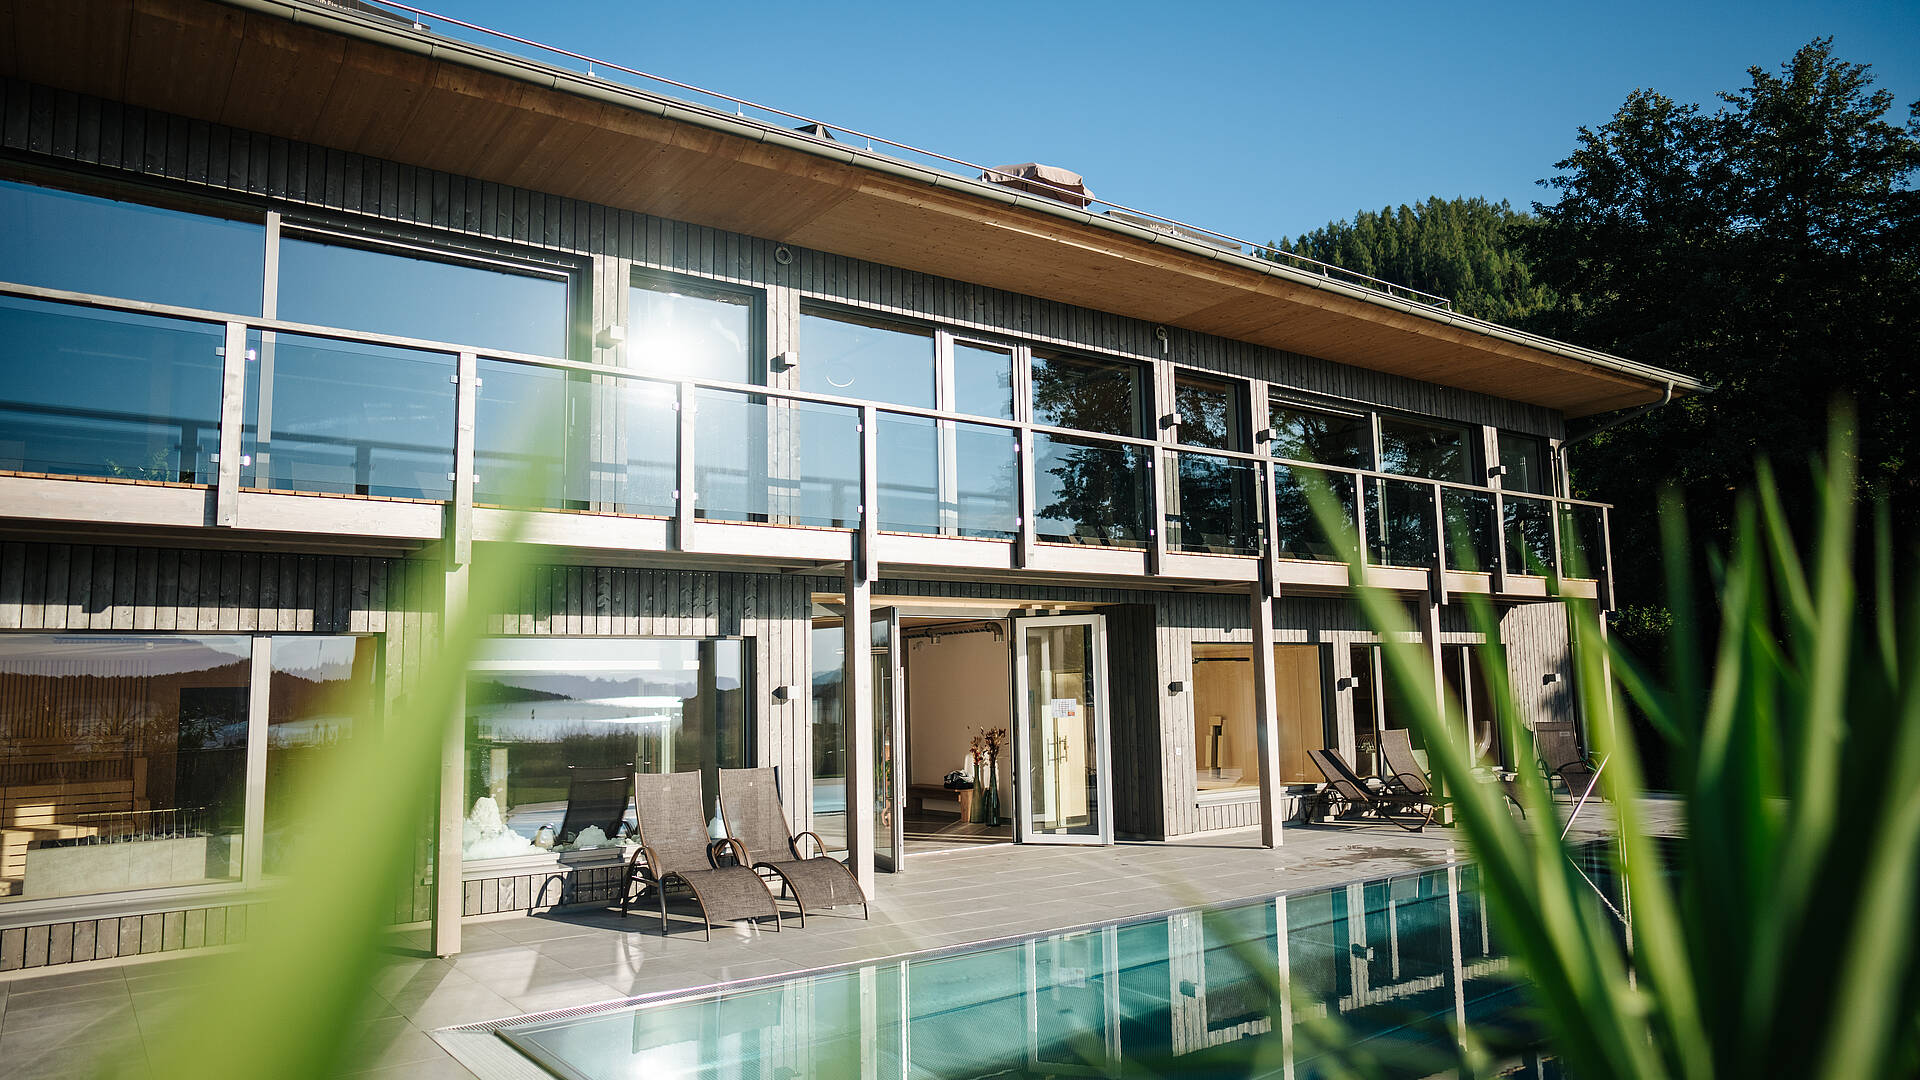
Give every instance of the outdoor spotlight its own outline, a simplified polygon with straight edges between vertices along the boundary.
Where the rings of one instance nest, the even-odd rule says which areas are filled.
[[[620,325],[609,325],[602,328],[595,337],[595,345],[599,348],[614,348],[624,343],[627,338],[627,332],[625,327]]]
[[[1183,693],[1187,690],[1187,682],[1180,680],[1173,680],[1168,685],[1169,693],[1177,695]]]
[[[1489,468],[1487,471],[1489,477],[1496,477],[1508,475],[1509,470],[1506,465],[1496,465]]]
[[[1338,691],[1344,691],[1353,689],[1358,686],[1358,679],[1354,676],[1343,676],[1336,679],[1335,689]]]
[[[1172,428],[1181,425],[1183,421],[1182,415],[1178,411],[1168,413],[1161,417],[1160,423],[1162,428]]]
[[[1548,672],[1543,677],[1543,685],[1555,685],[1561,681],[1561,675],[1557,672]]]
[[[791,687],[787,685],[778,685],[772,688],[771,695],[772,699],[778,703],[785,703],[791,700]]]
[[[789,350],[781,353],[774,357],[772,363],[773,368],[776,372],[792,370],[798,366],[799,360],[797,352]]]

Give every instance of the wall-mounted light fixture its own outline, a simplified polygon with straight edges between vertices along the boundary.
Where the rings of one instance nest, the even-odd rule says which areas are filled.
[[[773,255],[777,264],[784,266],[791,265],[794,259],[791,249],[784,245],[778,245],[774,250]]]
[[[1268,443],[1273,441],[1274,434],[1271,428],[1261,428],[1255,434],[1255,441],[1258,443]]]
[[[772,358],[771,366],[775,372],[790,371],[798,366],[799,360],[797,352],[789,350],[781,353]]]
[[[1509,471],[1508,466],[1504,465],[1495,465],[1488,468],[1487,472],[1488,478],[1506,476]]]
[[[772,699],[777,703],[785,703],[790,701],[792,697],[791,687],[787,685],[777,685],[772,688],[771,695]]]
[[[1168,683],[1168,690],[1170,694],[1178,695],[1186,692],[1187,688],[1187,683],[1182,680],[1175,680]]]
[[[1164,429],[1170,429],[1181,425],[1183,421],[1182,415],[1177,411],[1163,415],[1160,419],[1160,426]]]
[[[599,348],[614,348],[624,343],[627,339],[627,332],[625,327],[620,325],[609,325],[602,328],[595,337],[595,345]]]
[[[1343,676],[1336,679],[1335,687],[1336,691],[1345,691],[1354,689],[1358,686],[1359,680],[1354,676]]]
[[[1168,352],[1170,348],[1170,334],[1168,328],[1163,325],[1158,325],[1154,327],[1153,333],[1162,348],[1163,354]]]
[[[1561,680],[1561,675],[1557,672],[1549,672],[1544,674],[1542,679],[1543,685],[1553,685],[1558,684]]]

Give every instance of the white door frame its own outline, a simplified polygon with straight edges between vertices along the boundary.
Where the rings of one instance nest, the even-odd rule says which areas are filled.
[[[1012,618],[1014,711],[1015,729],[1011,738],[1014,768],[1013,785],[1016,806],[1014,834],[1016,842],[1085,845],[1111,845],[1114,840],[1112,795],[1111,728],[1108,695],[1109,670],[1105,617],[1099,614]],[[1027,673],[1026,627],[1087,626],[1091,640],[1091,668],[1094,748],[1097,776],[1097,832],[1089,834],[1030,834],[1032,800],[1027,758],[1031,735],[1030,696]]]

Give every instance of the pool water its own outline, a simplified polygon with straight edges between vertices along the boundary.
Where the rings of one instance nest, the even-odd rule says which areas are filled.
[[[799,1077],[925,1078],[1143,1075],[1309,1077],[1338,1072],[1321,1050],[1331,1039],[1372,1060],[1379,1075],[1427,1076],[1456,1064],[1454,1025],[1463,1020],[1505,1066],[1539,1076],[1558,1074],[1532,1052],[1539,1034],[1526,1020],[1522,987],[1495,946],[1473,866],[1453,866],[1387,879],[843,968],[649,1002],[589,1016],[511,1024],[499,1033],[552,1073],[581,1080],[676,1077],[752,1078]]]

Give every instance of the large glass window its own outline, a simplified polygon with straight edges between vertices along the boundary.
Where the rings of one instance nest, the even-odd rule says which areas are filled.
[[[1475,458],[1469,429],[1461,426],[1433,424],[1405,419],[1382,417],[1380,421],[1381,449],[1381,470],[1411,476],[1462,483],[1475,483]]]
[[[1175,379],[1175,407],[1180,417],[1178,433],[1180,442],[1190,445],[1229,450],[1242,450],[1242,387],[1239,383],[1182,373]]]
[[[0,903],[238,880],[241,873],[252,639],[245,636],[147,636],[39,634],[0,634]]]
[[[741,640],[542,638],[501,638],[482,643],[470,672],[466,705],[467,817],[463,832],[463,857],[471,861],[531,854],[558,847],[582,849],[619,846],[619,826],[564,837],[571,782],[626,770],[644,773],[701,772],[708,816],[714,812],[718,768],[752,764],[748,648]]]
[[[92,196],[11,181],[0,181],[0,279],[25,284],[245,315],[260,314],[264,276],[265,231],[263,224]]]
[[[1507,490],[1514,490],[1540,494],[1552,494],[1552,477],[1545,442],[1537,437],[1516,434],[1502,431],[1498,435],[1500,464],[1505,470],[1502,480],[1502,487]]]
[[[1035,352],[1031,361],[1032,379],[1033,421],[1038,424],[1097,433],[1140,437],[1144,430],[1144,375],[1140,365]]]
[[[803,312],[800,319],[800,389],[815,393],[923,408],[934,408],[937,394],[935,340],[931,330],[860,319],[853,316]]]
[[[847,752],[845,736],[844,665],[844,630],[838,619],[818,619],[811,630],[811,736],[813,828],[829,851],[839,852],[847,850],[846,802]]]
[[[636,278],[630,292],[630,325],[627,366],[646,373],[685,378],[747,383],[759,382],[752,353],[754,302],[747,293],[646,277]]]
[[[559,357],[567,356],[568,282],[563,272],[538,273],[496,264],[450,262],[413,254],[286,236],[280,244],[278,314],[285,320],[458,344],[474,348]]]
[[[1258,788],[1258,718],[1255,701],[1251,645],[1195,643],[1193,668],[1194,764],[1199,792]],[[1322,779],[1306,752],[1327,746],[1321,677],[1321,647],[1308,644],[1284,644],[1274,646],[1277,716],[1280,733],[1280,783],[1317,783]]]
[[[316,772],[355,739],[373,736],[367,726],[378,717],[380,642],[375,636],[275,636],[270,643],[270,677],[264,813],[263,868],[269,875],[299,865],[303,842],[318,823],[310,816],[300,816],[305,786],[313,782]]]
[[[953,343],[953,411],[980,416],[1010,420],[1014,418],[1013,401],[1013,355],[1010,349],[959,341]]]
[[[1367,415],[1326,412],[1275,402],[1270,407],[1270,453],[1275,457],[1352,468],[1371,468],[1373,459],[1371,421]]]

